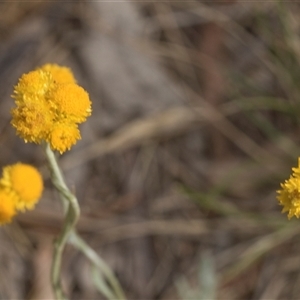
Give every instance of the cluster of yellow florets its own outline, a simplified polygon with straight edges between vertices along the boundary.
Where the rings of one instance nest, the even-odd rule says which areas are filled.
[[[18,83],[14,88],[14,93],[13,98],[15,99],[16,107],[12,109],[12,125],[17,129],[17,134],[23,138],[27,142],[41,143],[43,141],[48,142],[53,150],[57,150],[62,153],[69,149],[81,138],[78,125],[86,120],[91,113],[91,104],[88,93],[81,87],[77,85],[74,77],[70,69],[56,65],[51,64],[47,64],[35,70],[21,76]]]
[[[278,195],[277,198],[279,202],[283,207],[282,212],[288,212],[288,219],[290,219],[294,216],[298,218],[300,217],[300,157],[298,160],[298,167],[296,168],[292,168],[293,173],[292,174],[288,180],[285,180],[285,182],[281,184],[281,190],[277,191]]]
[[[21,211],[33,209],[35,205],[41,196],[43,189],[43,181],[41,176],[37,169],[30,165],[25,164],[21,163],[17,163],[17,164],[4,167],[3,171],[3,175],[0,179],[0,224],[9,223],[17,212]]]

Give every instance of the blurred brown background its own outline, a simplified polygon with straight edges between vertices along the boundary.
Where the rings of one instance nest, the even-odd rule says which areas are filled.
[[[57,195],[52,188],[41,148],[32,144],[25,144],[10,126],[10,109],[14,106],[10,95],[20,75],[46,63],[57,63],[72,68],[79,83],[89,92],[93,105],[93,115],[81,126],[82,140],[69,152],[59,159],[68,183],[79,198],[82,214],[77,229],[115,271],[129,299],[299,299],[300,229],[296,221],[288,222],[276,200],[276,192],[281,181],[288,177],[292,166],[296,166],[299,153],[300,45],[299,4],[291,2],[264,1],[179,1],[175,2],[125,1],[80,1],[0,2],[0,161],[2,166],[19,161],[36,164],[44,174],[46,189],[36,210],[18,216],[13,224],[0,228],[0,299],[53,299],[49,279],[53,239],[61,228],[62,212]],[[71,299],[102,299],[92,284],[90,265],[82,255],[68,245],[63,262],[63,283]]]

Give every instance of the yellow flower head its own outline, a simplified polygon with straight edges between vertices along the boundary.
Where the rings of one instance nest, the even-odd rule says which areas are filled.
[[[62,67],[56,64],[46,64],[42,66],[41,65],[40,69],[45,71],[50,72],[56,84],[57,83],[76,83],[76,81],[72,72],[69,68],[65,67]]]
[[[43,181],[41,176],[37,169],[30,165],[25,164],[21,163],[17,163],[17,164],[10,166],[5,167],[3,170],[3,176],[0,180],[1,187],[6,189],[11,192],[15,194],[17,199],[16,204],[16,208],[19,210],[29,209],[33,209],[34,206],[38,201],[41,196],[43,189]]]
[[[30,102],[34,102],[39,101],[41,97],[44,97],[47,92],[53,87],[53,80],[52,76],[50,72],[44,71],[39,69],[22,75],[14,89],[14,94],[13,96],[19,104],[22,103],[24,104]]]
[[[12,116],[12,120],[11,122],[12,126],[16,128],[17,134],[22,137],[25,141],[40,143],[41,141],[46,139],[48,131],[52,126],[54,115],[51,111],[49,105],[44,101],[42,100],[35,103],[29,103],[26,105],[22,105],[15,108],[11,111]]]
[[[288,219],[291,219],[294,215],[297,219],[298,218],[300,217],[300,157],[298,160],[298,166],[297,168],[293,168],[293,173],[288,180],[285,180],[285,182],[281,184],[281,190],[277,191],[278,194],[277,199],[279,202],[279,204],[283,206],[282,212],[288,212]]]
[[[1,188],[3,189],[0,189],[0,225],[11,222],[11,221],[13,217],[16,213],[15,203],[15,199],[12,193],[10,193],[5,189]]]
[[[16,101],[16,107],[12,109],[12,119],[11,124],[16,128],[17,134],[27,142],[41,143],[43,141],[49,142],[52,148],[62,153],[71,148],[80,138],[80,133],[77,125],[85,121],[87,117],[91,115],[91,102],[88,94],[83,88],[76,84],[74,77],[70,69],[53,64],[46,64],[38,69],[23,75],[14,89],[14,93],[13,97]]]
[[[57,88],[52,90],[48,97],[56,110],[61,117],[73,122],[77,123],[81,123],[85,121],[87,117],[91,114],[91,104],[88,93],[81,87],[76,84],[62,84],[57,86]]]
[[[76,124],[70,123],[56,123],[58,124],[53,127],[53,129],[50,133],[48,140],[52,149],[58,150],[61,153],[65,152],[65,151],[70,149],[74,144],[76,144],[77,140],[81,139],[80,133]]]

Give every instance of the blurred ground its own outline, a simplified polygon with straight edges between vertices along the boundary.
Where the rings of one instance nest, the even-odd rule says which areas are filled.
[[[9,125],[12,89],[20,75],[48,62],[71,67],[80,83],[90,94],[93,104],[93,116],[81,127],[83,139],[59,160],[70,186],[78,196],[83,213],[77,229],[115,271],[129,299],[263,299],[299,299],[300,228],[296,221],[287,221],[276,201],[276,191],[281,181],[289,177],[291,167],[296,166],[299,153],[300,39],[299,4],[288,2],[241,2],[230,0],[215,2],[190,1],[174,2],[123,2],[80,1],[0,2],[0,154],[1,166],[20,161],[33,163],[43,171],[47,186],[42,200],[34,211],[20,215],[13,224],[0,229],[0,299],[52,299],[49,277],[53,239],[61,227],[62,215],[58,199],[49,181],[43,153],[36,145],[24,144]],[[89,263],[76,251],[68,246],[64,258],[63,281],[71,299],[102,299],[91,282]]]

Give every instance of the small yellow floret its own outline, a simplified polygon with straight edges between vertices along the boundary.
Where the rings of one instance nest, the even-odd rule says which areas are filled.
[[[76,124],[69,123],[58,123],[53,129],[50,134],[49,137],[49,142],[51,146],[52,149],[57,150],[61,153],[61,154],[67,150],[68,150],[81,138],[79,130]]]
[[[40,143],[41,141],[46,139],[47,134],[50,130],[52,126],[53,122],[54,116],[49,106],[46,102],[41,100],[34,103],[30,103],[26,105],[15,107],[11,112],[12,116],[12,120],[11,122],[12,126],[16,128],[18,135],[22,137],[26,141]]]
[[[46,64],[42,66],[41,65],[40,69],[47,71],[51,73],[54,81],[56,82],[54,83],[76,83],[76,81],[72,72],[69,68],[65,67],[62,67],[56,64]]]
[[[288,180],[285,180],[285,182],[281,184],[281,190],[277,191],[278,194],[277,199],[279,202],[279,204],[283,206],[282,212],[288,212],[288,219],[291,219],[294,215],[297,219],[298,218],[300,217],[300,158],[298,161],[298,166],[297,168],[293,168],[293,173]]]
[[[14,89],[14,97],[18,103],[25,103],[32,100],[33,97],[34,100],[40,97],[44,97],[47,92],[53,87],[53,79],[51,73],[46,71],[40,70],[35,70],[21,76],[18,83]]]
[[[43,181],[41,176],[37,169],[30,165],[25,164],[21,163],[17,163],[17,164],[10,166],[5,167],[3,170],[3,177],[0,181],[2,185],[10,190],[15,193],[18,199],[16,204],[16,208],[20,210],[28,209],[32,209],[37,202],[41,196],[43,189]]]
[[[15,199],[12,194],[7,191],[6,189],[2,188],[0,190],[0,222],[1,226],[3,224],[10,223],[13,217],[16,213],[15,204]]]
[[[88,93],[81,87],[76,84],[61,84],[48,95],[49,99],[54,105],[56,111],[70,121],[78,123],[85,121],[87,117],[91,114],[91,104]]]

